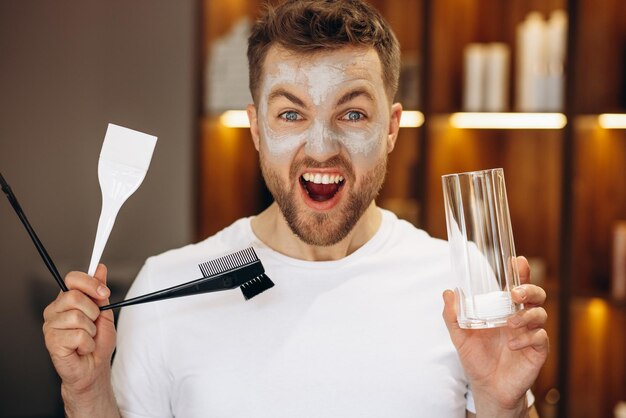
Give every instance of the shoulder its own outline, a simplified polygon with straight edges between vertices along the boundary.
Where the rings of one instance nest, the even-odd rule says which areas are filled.
[[[198,264],[203,263],[222,256],[254,245],[256,239],[250,227],[250,218],[242,218],[214,235],[199,242],[174,249],[165,252],[148,258],[143,266],[142,273],[150,277],[150,281],[156,281],[155,286],[167,286],[168,282],[179,283],[184,280],[191,280],[199,277],[200,272]]]
[[[438,291],[440,287],[446,288],[452,285],[451,279],[452,277],[450,263],[450,249],[447,241],[430,236],[427,232],[415,226],[406,220],[398,219],[396,215],[383,209],[383,227],[387,229],[387,237],[380,251],[380,256],[390,268],[401,268],[410,273],[410,277],[420,277],[423,285],[427,287],[435,286],[433,289]]]
[[[430,236],[426,231],[419,228],[407,221],[399,218],[392,212],[385,209],[381,209],[383,216],[383,227],[389,229],[389,237],[388,244],[402,248],[415,254],[419,253],[423,255],[439,255],[448,256],[449,247],[446,240],[441,239]]]

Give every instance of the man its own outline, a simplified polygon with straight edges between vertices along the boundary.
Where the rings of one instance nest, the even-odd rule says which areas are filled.
[[[374,200],[383,183],[387,154],[394,149],[402,106],[392,102],[399,74],[399,46],[392,32],[377,12],[359,0],[293,0],[267,12],[254,28],[249,42],[250,86],[255,105],[247,107],[254,144],[259,153],[263,176],[276,202],[258,216],[240,220],[208,240],[148,259],[128,297],[170,286],[197,274],[196,264],[253,245],[276,286],[244,303],[238,292],[222,292],[126,308],[120,318],[113,372],[108,365],[117,339],[110,312],[100,313],[97,306],[108,303],[105,266],[100,266],[93,279],[82,273],[69,273],[65,280],[71,291],[60,295],[46,310],[44,331],[50,355],[60,376],[68,416],[187,417],[461,417],[516,417],[535,416],[530,389],[548,353],[543,290],[529,283],[528,263],[518,259],[524,285],[512,293],[527,308],[510,319],[507,327],[487,330],[461,330],[456,321],[453,292],[442,290],[454,286],[450,276],[447,245],[376,207]]]

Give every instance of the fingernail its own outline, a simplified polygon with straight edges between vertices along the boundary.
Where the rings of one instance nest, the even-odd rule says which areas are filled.
[[[104,297],[109,295],[109,289],[103,286],[99,286],[97,289],[97,292],[99,295]]]
[[[516,288],[515,291],[519,297],[519,298],[523,300],[526,298],[527,294],[526,290],[522,287],[518,287],[520,288]]]
[[[510,322],[513,326],[517,326],[521,324],[521,320],[518,316],[514,316],[509,319]]]

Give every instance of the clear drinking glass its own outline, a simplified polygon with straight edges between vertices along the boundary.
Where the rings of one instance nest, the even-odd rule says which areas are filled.
[[[459,285],[455,290],[458,321],[461,328],[489,328],[505,325],[508,317],[521,309],[523,305],[513,303],[510,291],[519,285],[519,277],[505,186],[504,174],[501,168],[446,175],[442,177],[448,240],[450,244],[452,269]]]

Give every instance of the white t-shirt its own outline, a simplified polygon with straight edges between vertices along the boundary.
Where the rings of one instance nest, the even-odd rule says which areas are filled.
[[[444,241],[435,239],[389,212],[382,209],[382,224],[373,238],[352,254],[338,261],[311,262],[294,259],[275,252],[260,241],[251,230],[250,218],[242,219],[207,240],[148,259],[130,291],[128,297],[150,292],[201,277],[198,264],[252,245],[275,286],[246,302],[238,289],[175,299],[124,308],[118,324],[118,345],[113,368],[113,384],[122,415],[126,417],[254,417],[295,418],[316,417],[367,418],[464,417],[466,409],[474,410],[467,380],[442,318],[444,289],[454,287],[449,269],[448,244]]]

